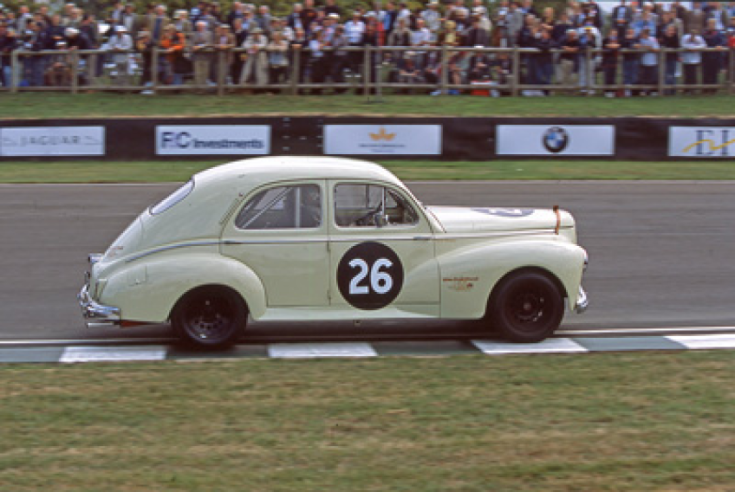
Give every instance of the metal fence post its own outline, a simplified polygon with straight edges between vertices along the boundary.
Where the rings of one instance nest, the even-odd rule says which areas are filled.
[[[512,63],[511,86],[511,96],[515,97],[519,95],[520,57],[519,49],[514,46],[512,54]]]
[[[71,90],[72,94],[78,94],[78,63],[79,61],[78,52],[75,50],[69,52],[68,56],[70,60],[71,68]]]
[[[225,58],[228,53],[221,49],[217,51],[217,96],[223,96],[225,91],[226,75],[226,70],[228,65],[225,62]]]
[[[155,93],[158,86],[158,79],[159,57],[159,51],[158,47],[152,47],[151,68],[151,90]]]
[[[595,73],[593,66],[593,56],[592,50],[588,49],[589,50],[585,50],[586,64],[586,86],[587,96],[592,95],[593,82],[592,78]]]
[[[300,80],[299,76],[300,72],[301,46],[293,46],[292,68],[291,81],[290,79],[291,89],[291,95],[298,95],[299,90],[298,88]]]
[[[658,95],[663,97],[664,93],[664,89],[666,72],[665,59],[665,52],[668,48],[664,48],[659,50],[658,54]]]
[[[442,45],[441,50],[441,67],[440,90],[440,94],[447,94],[448,90],[447,88],[449,76],[449,52],[446,45]]]
[[[11,80],[11,86],[10,91],[14,93],[18,92],[19,82],[20,66],[18,52],[16,49],[11,52],[11,69],[12,73]]]
[[[735,47],[731,48],[730,47],[728,64],[729,70],[728,76],[729,86],[729,90],[730,94],[735,94]]]
[[[363,58],[363,92],[365,97],[369,99],[370,81],[371,70],[370,61],[371,57],[370,54],[371,50],[371,46],[367,45],[364,47]]]

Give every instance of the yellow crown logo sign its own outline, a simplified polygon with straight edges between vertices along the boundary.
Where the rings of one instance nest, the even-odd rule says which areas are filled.
[[[397,133],[387,133],[383,127],[381,127],[379,132],[377,134],[375,133],[371,133],[369,134],[371,139],[375,141],[385,140],[387,141],[391,141],[395,138],[396,134]]]

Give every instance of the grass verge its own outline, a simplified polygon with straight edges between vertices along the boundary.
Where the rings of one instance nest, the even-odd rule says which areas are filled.
[[[735,480],[735,391],[732,386],[735,373],[731,352],[691,352],[671,354],[600,354],[584,356],[409,358],[297,361],[245,360],[222,362],[0,367],[0,489],[18,492],[34,490],[199,490],[336,491],[375,490],[436,491],[551,491],[731,490]]]
[[[633,162],[607,161],[571,161],[549,160],[507,161],[498,160],[482,162],[400,161],[386,161],[380,162],[404,180],[735,180],[735,167],[728,161]],[[108,182],[176,182],[185,181],[196,172],[225,162],[225,160],[208,161],[154,161],[114,162],[110,161],[18,162],[12,161],[0,162],[0,183],[85,183]]]
[[[405,116],[538,116],[595,117],[646,116],[695,118],[704,117],[734,117],[735,113],[732,96],[679,96],[675,97],[611,99],[600,97],[581,97],[559,96],[544,98],[494,98],[463,96],[385,96],[380,103],[368,103],[363,96],[345,95],[338,96],[232,95],[219,97],[208,95],[162,95],[153,97],[136,94],[58,94],[27,93],[23,94],[0,94],[3,106],[1,119],[28,118],[56,119],[61,118],[136,117],[151,116],[196,117],[218,115],[240,116],[285,114],[291,116],[312,114],[369,116],[376,115]]]

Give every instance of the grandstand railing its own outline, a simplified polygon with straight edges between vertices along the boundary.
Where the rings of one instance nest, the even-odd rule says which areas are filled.
[[[211,65],[211,82],[197,85],[192,79],[193,69],[181,74],[184,82],[178,86],[166,78],[173,70],[167,66],[166,54],[155,47],[151,52],[147,68],[144,54],[133,51],[124,53],[101,50],[67,50],[31,51],[17,50],[11,53],[12,84],[0,90],[13,92],[60,91],[75,93],[82,91],[144,92],[153,94],[169,92],[200,92],[222,94],[244,91],[276,91],[294,95],[326,90],[351,91],[368,96],[381,94],[388,90],[433,92],[438,95],[461,91],[514,96],[537,93],[567,93],[591,95],[603,91],[651,91],[664,95],[696,90],[735,94],[735,48],[671,49],[663,48],[654,52],[658,63],[654,73],[655,83],[623,84],[623,56],[641,56],[646,50],[618,50],[615,56],[617,68],[614,84],[603,84],[600,61],[606,50],[599,49],[587,50],[577,55],[577,77],[582,76],[582,81],[571,84],[551,83],[530,83],[528,74],[540,56],[553,57],[554,73],[559,71],[558,59],[564,51],[556,49],[544,53],[534,48],[399,47],[376,47],[366,46],[324,50],[325,56],[349,61],[338,78],[345,77],[345,81],[314,82],[317,66],[308,49],[291,48],[288,52],[287,81],[280,83],[241,83],[229,76],[232,57],[249,56],[243,48],[208,51]],[[716,83],[684,84],[679,63],[674,84],[667,83],[667,56],[692,52],[699,51],[703,58],[713,53],[719,54]],[[489,55],[495,63],[504,58],[507,70],[493,69],[489,77],[469,82],[467,60],[474,54]],[[412,58],[424,66],[427,59],[432,59],[433,75],[425,73],[411,82],[401,81],[397,74],[407,58]],[[191,61],[202,54],[185,49],[184,60]],[[698,68],[698,78],[702,79],[702,62]],[[148,81],[142,80],[145,74],[151,75]]]

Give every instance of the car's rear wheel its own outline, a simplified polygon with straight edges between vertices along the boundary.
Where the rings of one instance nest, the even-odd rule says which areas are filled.
[[[173,329],[181,340],[188,345],[200,348],[217,349],[229,347],[235,344],[244,330],[247,320],[247,308],[241,297],[235,292],[227,288],[221,287],[203,287],[188,293],[179,301],[171,316]]]
[[[486,318],[490,325],[500,336],[509,341],[523,343],[533,343],[541,341],[551,336],[559,326],[564,314],[564,296],[557,283],[546,275],[538,272],[519,272],[503,279],[496,287],[490,299]]]

